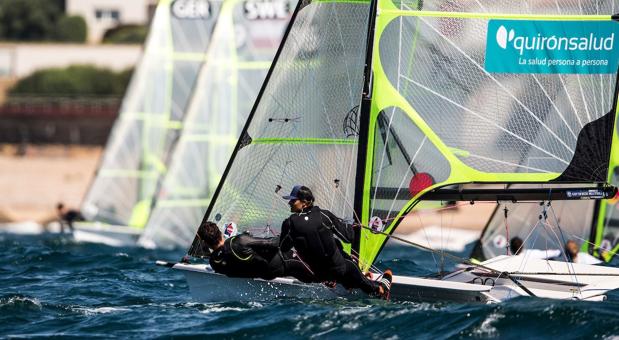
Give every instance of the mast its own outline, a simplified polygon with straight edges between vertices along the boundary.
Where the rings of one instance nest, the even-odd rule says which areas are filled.
[[[364,80],[361,104],[359,117],[360,125],[358,144],[354,200],[353,206],[356,219],[356,223],[363,224],[362,217],[363,209],[364,185],[366,173],[366,167],[369,131],[370,127],[370,117],[372,98],[372,60],[374,43],[375,27],[375,22],[378,4],[378,0],[371,0],[366,43],[366,53],[364,73]],[[361,227],[355,230],[355,238],[352,245],[352,249],[358,253],[360,247]]]

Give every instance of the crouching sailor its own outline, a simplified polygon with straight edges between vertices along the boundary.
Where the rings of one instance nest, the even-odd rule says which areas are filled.
[[[269,280],[279,277],[293,276],[304,282],[311,282],[315,281],[311,271],[300,261],[293,257],[292,251],[284,252],[279,251],[279,237],[263,238],[252,237],[249,233],[244,233],[224,239],[223,234],[215,223],[207,221],[201,224],[198,230],[198,237],[212,250],[209,259],[210,265],[214,271],[231,277],[258,278]]]
[[[282,197],[288,201],[293,214],[283,222],[280,236],[281,250],[287,251],[294,247],[301,259],[305,262],[320,281],[334,281],[341,284],[347,289],[358,288],[368,294],[388,298],[392,277],[391,270],[386,270],[379,282],[368,279],[359,268],[344,251],[340,240],[350,244],[353,239],[354,233],[351,225],[346,224],[329,211],[314,205],[314,196],[310,189],[304,186],[296,185],[288,196]]]

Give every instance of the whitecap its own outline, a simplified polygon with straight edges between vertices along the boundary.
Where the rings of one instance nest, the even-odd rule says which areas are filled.
[[[94,308],[84,307],[72,307],[71,310],[76,311],[88,316],[92,315],[101,314],[106,314],[110,313],[119,312],[129,311],[131,310],[126,308],[112,307],[98,307]]]
[[[498,336],[498,330],[492,324],[497,321],[505,317],[505,315],[498,313],[491,313],[483,321],[480,326],[473,330],[473,333],[480,336],[489,337],[494,337]]]
[[[239,312],[248,310],[248,309],[237,307],[211,307],[205,310],[199,312],[203,314],[217,313],[229,311],[237,311]]]
[[[252,301],[248,303],[249,306],[255,308],[262,308],[263,306],[264,305],[258,302]]]
[[[23,296],[14,296],[7,299],[0,299],[0,306],[9,306],[21,304],[31,304],[35,306],[39,309],[43,308],[42,307],[42,305],[39,300],[35,298],[31,298]]]

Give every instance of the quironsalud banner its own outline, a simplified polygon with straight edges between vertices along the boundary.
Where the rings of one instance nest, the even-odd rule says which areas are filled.
[[[619,23],[611,21],[549,21],[527,20],[489,20],[486,41],[485,70],[492,73],[595,74],[616,73],[619,62]]]

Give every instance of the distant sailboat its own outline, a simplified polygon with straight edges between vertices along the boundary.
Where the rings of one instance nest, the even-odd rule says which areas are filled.
[[[212,31],[219,13],[221,1],[193,0],[160,0],[153,19],[142,58],[135,70],[121,107],[120,113],[108,139],[105,152],[95,178],[82,204],[81,210],[87,221],[76,224],[74,235],[77,240],[104,243],[117,246],[135,243],[150,215],[153,198],[162,175],[166,173],[169,154],[178,137],[182,122],[211,38]]]
[[[194,225],[199,224],[218,183],[272,61],[296,3],[287,0],[255,1],[224,0],[208,52],[207,60],[201,71],[185,120],[182,134],[174,150],[168,172],[156,197],[154,208],[140,243],[149,247],[188,247],[195,235]]]

